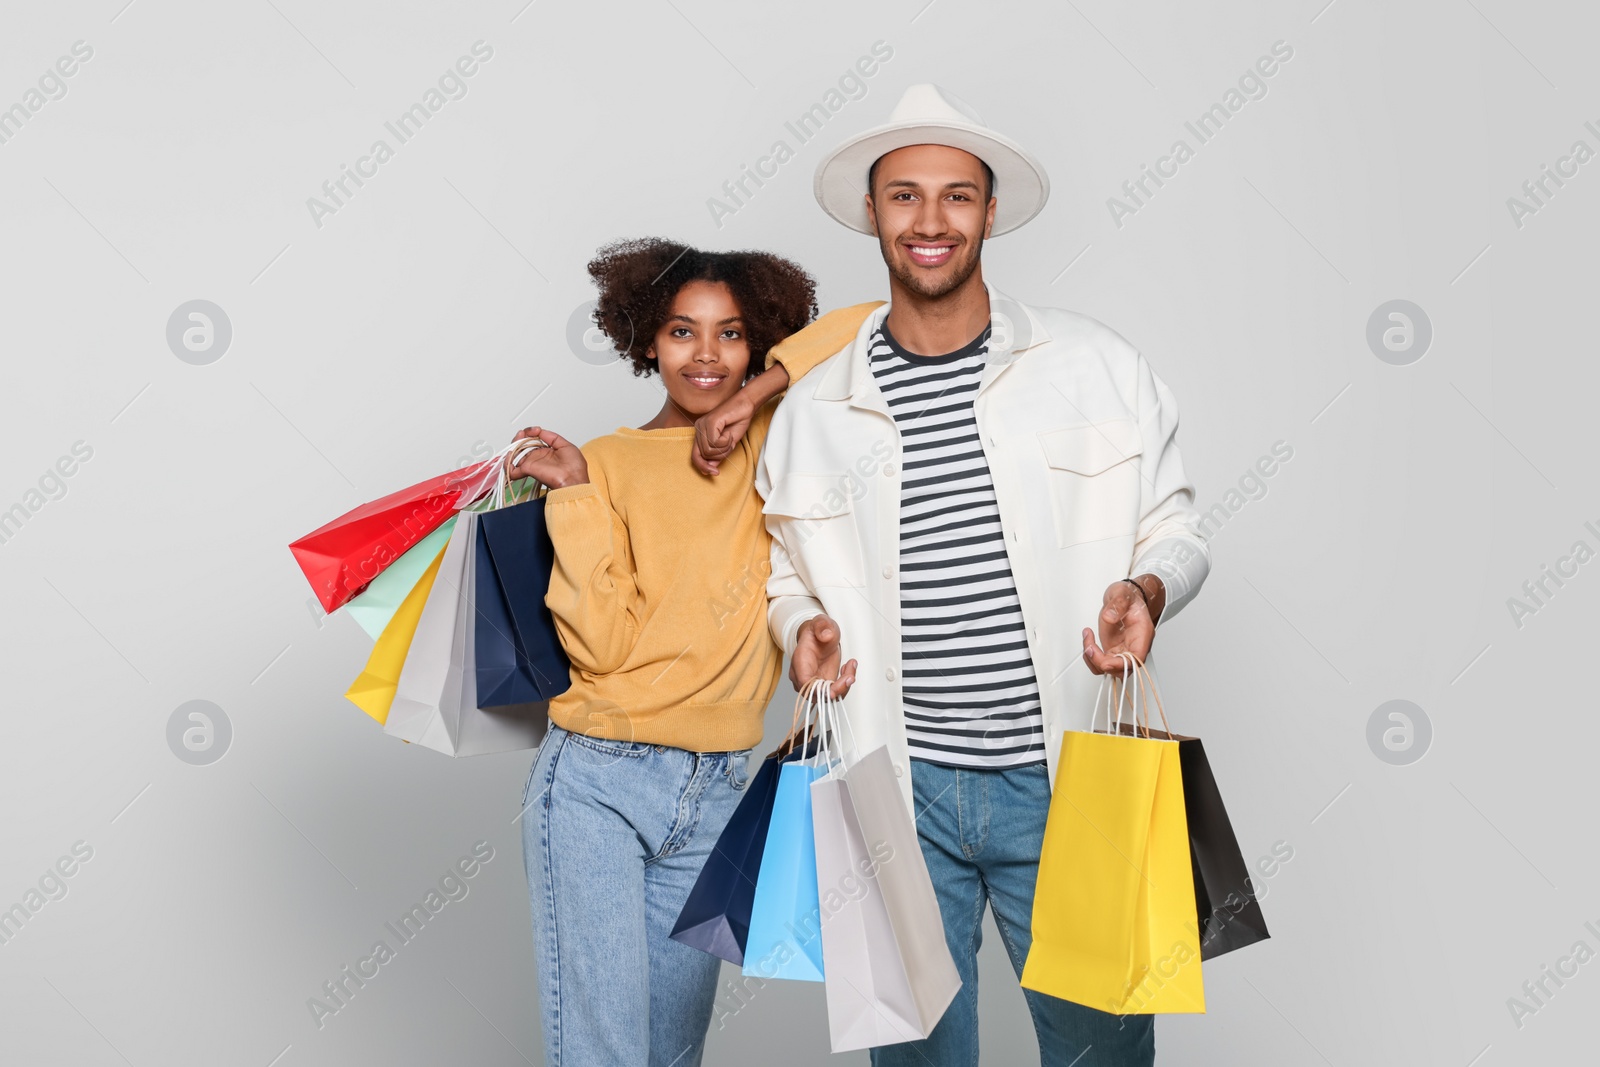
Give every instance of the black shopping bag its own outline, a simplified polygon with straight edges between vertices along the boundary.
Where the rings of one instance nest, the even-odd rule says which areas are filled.
[[[1200,738],[1137,727],[1137,735],[1178,742],[1200,934],[1201,960],[1206,960],[1270,938],[1262,911],[1253,891],[1250,876]],[[1130,723],[1121,724],[1120,733],[1134,737],[1136,728]]]

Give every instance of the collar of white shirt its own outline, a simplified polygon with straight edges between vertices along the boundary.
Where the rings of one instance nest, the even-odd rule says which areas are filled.
[[[1006,295],[990,285],[986,285],[991,306],[991,336],[983,384],[1027,351],[1049,342],[1051,338],[1044,324],[1031,309]],[[871,339],[893,306],[886,303],[871,314],[863,323],[845,358],[839,360],[826,370],[814,393],[815,399],[831,401],[852,401],[878,391],[870,369],[869,351]]]

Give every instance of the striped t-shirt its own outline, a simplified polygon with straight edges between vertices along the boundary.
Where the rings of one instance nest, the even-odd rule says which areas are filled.
[[[930,357],[907,353],[881,325],[870,343],[870,368],[899,428],[903,456],[899,523],[903,708],[911,757],[957,767],[1013,767],[1045,760],[1040,698],[987,460],[981,448],[973,407],[986,359],[990,329],[956,352]]]

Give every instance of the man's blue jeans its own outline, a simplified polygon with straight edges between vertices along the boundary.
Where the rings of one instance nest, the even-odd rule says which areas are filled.
[[[1030,947],[1034,890],[1050,795],[1046,766],[1042,764],[1004,770],[968,770],[910,761],[920,843],[937,894],[947,942],[964,985],[928,1039],[872,1049],[873,1067],[975,1067],[979,1062],[976,955],[981,942],[984,906],[989,904],[1013,966],[1020,977]],[[1149,1016],[1118,1016],[1025,989],[1044,1067],[1149,1067],[1154,1061],[1153,1019]]]
[[[535,760],[524,792],[523,836],[539,976],[546,1062],[551,1067],[638,1065],[644,1067],[696,1067],[700,1062],[712,1012],[721,960],[668,938],[690,890],[748,784],[750,751],[703,753],[633,742],[607,741],[569,732],[552,724]]]

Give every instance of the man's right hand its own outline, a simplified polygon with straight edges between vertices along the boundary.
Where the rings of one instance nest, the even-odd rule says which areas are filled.
[[[695,426],[696,433],[691,458],[693,465],[703,474],[714,476],[720,474],[720,463],[727,458],[748,430],[757,407],[749,386],[734,394],[717,407],[697,420]]]
[[[802,692],[807,684],[816,679],[821,678],[833,681],[830,694],[836,699],[844,698],[856,679],[857,661],[853,659],[841,665],[840,630],[839,625],[826,615],[818,615],[803,623],[798,632],[796,647],[791,662],[790,678],[797,692]]]

